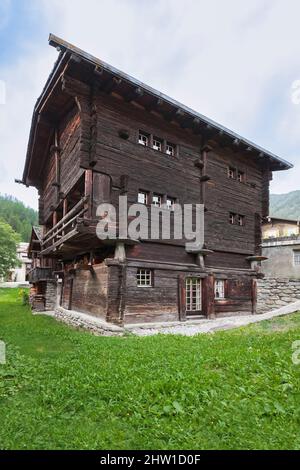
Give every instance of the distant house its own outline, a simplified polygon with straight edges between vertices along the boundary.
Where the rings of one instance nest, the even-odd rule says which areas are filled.
[[[297,220],[284,219],[269,217],[262,227],[263,240],[262,243],[262,255],[268,258],[263,265],[263,271],[267,278],[291,278],[300,279],[300,228],[299,221]]]
[[[28,257],[28,248],[29,244],[24,242],[18,244],[17,251],[17,257],[21,264],[17,267],[11,270],[9,274],[9,281],[14,282],[23,283],[26,281],[26,277],[28,273],[31,268],[31,261]]]

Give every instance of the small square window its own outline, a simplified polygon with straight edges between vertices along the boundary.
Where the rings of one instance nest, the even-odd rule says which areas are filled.
[[[300,266],[300,251],[295,251],[293,252],[294,256],[294,266]]]
[[[215,283],[215,299],[225,299],[225,280],[216,280]]]
[[[174,206],[176,203],[176,199],[171,197],[167,196],[166,202],[166,206],[168,210],[174,211]]]
[[[153,285],[153,271],[149,269],[145,269],[139,268],[137,271],[136,280],[137,278],[137,286],[140,287],[152,287]]]
[[[161,207],[162,200],[162,196],[157,194],[153,194],[152,199],[152,205],[153,205],[157,207]]]
[[[138,203],[143,204],[148,204],[148,193],[144,191],[139,191],[138,196]]]
[[[159,139],[155,137],[153,137],[153,146],[152,144],[153,149],[158,151],[162,151],[162,141]]]
[[[244,224],[244,216],[242,215],[238,215],[238,224],[239,226],[243,226]]]
[[[149,145],[149,136],[147,134],[140,132],[139,133],[139,137],[138,142],[140,145],[147,146]]]
[[[166,154],[170,156],[174,156],[175,154],[175,145],[171,144],[172,143],[167,142],[166,147]]]
[[[235,222],[235,218],[237,216],[233,213],[230,213],[229,216],[229,222],[232,226]]]
[[[228,170],[228,176],[230,179],[234,179],[235,177],[235,169],[233,167],[229,167]]]
[[[245,176],[244,172],[238,171],[237,176],[238,181],[240,182],[244,182],[245,178]]]

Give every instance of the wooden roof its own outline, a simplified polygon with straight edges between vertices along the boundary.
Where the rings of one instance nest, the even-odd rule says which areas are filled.
[[[97,86],[101,90],[107,93],[114,91],[121,95],[128,102],[134,101],[144,107],[148,112],[155,111],[159,113],[168,121],[176,121],[182,127],[211,138],[221,141],[225,144],[248,152],[249,157],[257,158],[269,165],[270,170],[274,171],[290,169],[294,166],[285,160],[223,126],[123,72],[67,42],[51,34],[49,38],[50,45],[56,47],[60,53],[58,58],[34,109],[26,159],[22,182],[27,185],[38,186],[43,160],[43,156],[48,150],[53,128],[53,123],[59,119],[60,115],[67,106],[70,99],[68,95],[64,94],[61,85],[61,78],[66,71],[91,86]],[[39,165],[33,165],[33,162],[39,162]]]

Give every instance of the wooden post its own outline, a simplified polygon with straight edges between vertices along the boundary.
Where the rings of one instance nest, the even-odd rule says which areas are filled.
[[[87,218],[91,218],[92,214],[92,209],[93,189],[93,171],[91,170],[86,170],[85,173],[85,196],[89,196],[89,199],[86,204],[87,204],[87,210],[85,213],[85,217]]]
[[[215,318],[215,301],[214,296],[215,298],[214,287],[215,279],[213,274],[209,274],[205,279],[204,281],[203,296],[203,310],[206,315],[209,319],[211,319]]]
[[[178,306],[179,320],[182,321],[186,321],[186,300],[185,281],[185,276],[183,275],[179,275],[178,282]]]
[[[251,287],[251,291],[252,309],[252,314],[254,315],[256,314],[257,306],[257,280],[256,278],[252,278]]]

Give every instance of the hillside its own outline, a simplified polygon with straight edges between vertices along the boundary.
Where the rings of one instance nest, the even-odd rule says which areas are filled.
[[[295,191],[285,194],[272,194],[270,198],[270,215],[280,218],[295,219],[300,219],[300,189],[299,191]]]
[[[31,230],[32,225],[37,225],[38,221],[38,214],[33,208],[27,207],[20,201],[11,196],[5,195],[0,195],[0,217],[10,224],[15,231],[20,234],[22,241],[26,242],[29,241]]]

